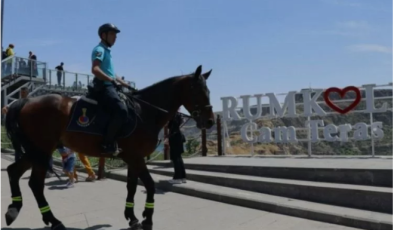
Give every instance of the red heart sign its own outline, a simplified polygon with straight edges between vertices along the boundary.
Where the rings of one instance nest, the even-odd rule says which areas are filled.
[[[334,87],[328,88],[324,93],[324,99],[327,105],[331,108],[337,112],[341,114],[345,114],[349,112],[349,111],[353,109],[358,105],[361,100],[361,95],[360,90],[356,87],[352,86],[348,86],[347,88],[341,89]],[[344,109],[342,109],[333,104],[333,103],[329,98],[329,94],[334,92],[338,93],[342,99],[346,93],[350,91],[354,91],[356,93],[356,97],[354,101],[348,107]]]

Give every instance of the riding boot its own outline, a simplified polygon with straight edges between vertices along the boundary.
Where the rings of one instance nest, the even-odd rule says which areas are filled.
[[[104,139],[103,145],[102,146],[103,154],[107,155],[108,154],[117,156],[116,155],[118,154],[123,150],[119,149],[116,141],[116,137],[119,132],[121,127],[122,127],[122,122],[116,117],[112,118],[112,119],[108,125],[107,129],[107,133]]]

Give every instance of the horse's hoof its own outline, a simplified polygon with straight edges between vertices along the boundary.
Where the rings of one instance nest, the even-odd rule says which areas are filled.
[[[54,226],[52,224],[51,230],[67,230],[65,226],[61,223],[58,224]]]
[[[11,225],[15,220],[19,214],[18,210],[17,209],[17,208],[12,207],[11,209],[10,207],[5,215],[6,222],[7,226]]]
[[[137,221],[139,220],[135,220],[129,223],[130,229],[131,230],[143,230],[142,225]]]
[[[152,230],[153,229],[153,225],[143,224],[142,222],[142,229],[145,230]]]

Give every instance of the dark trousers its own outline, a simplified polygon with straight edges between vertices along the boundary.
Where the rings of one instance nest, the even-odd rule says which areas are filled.
[[[179,132],[174,133],[170,132],[169,142],[170,150],[170,157],[173,163],[174,169],[174,174],[173,179],[186,179],[186,174],[183,160],[181,155],[184,151],[183,144],[182,134]]]
[[[173,179],[186,179],[186,173],[183,160],[181,156],[179,154],[179,157],[172,159],[173,164],[174,168],[174,174]]]
[[[61,85],[62,87],[62,74],[57,74],[57,79],[59,88]]]
[[[116,136],[119,132],[123,124],[127,122],[128,111],[126,107],[120,99],[116,90],[113,85],[104,85],[101,89],[98,95],[98,99],[105,109],[107,111],[111,113],[111,120],[108,126],[107,130],[107,134],[104,141],[107,145],[115,141]]]

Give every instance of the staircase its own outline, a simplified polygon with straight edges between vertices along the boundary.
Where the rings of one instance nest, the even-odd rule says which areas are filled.
[[[31,92],[38,89],[46,84],[46,63],[42,62],[35,61],[15,56],[12,56],[2,60],[2,74],[1,79],[2,85],[1,89],[2,97],[1,105],[2,107],[20,98],[20,93],[19,93],[22,88],[27,87]],[[2,120],[4,117],[2,114]]]
[[[150,162],[148,166],[153,178],[157,181],[158,188],[166,189],[176,192],[245,207],[298,217],[363,229],[393,229],[392,223],[393,215],[392,169],[392,160],[386,160],[390,166],[383,168],[368,168],[364,169],[352,167],[340,168],[328,165],[324,167],[309,165],[301,166],[296,164],[292,166],[276,165],[264,165],[260,162],[268,159],[249,159],[235,158],[232,162],[229,157],[220,158],[209,157],[202,159],[185,159],[185,165],[188,182],[184,184],[172,186],[162,181],[172,179],[174,171],[171,163],[167,161]],[[291,161],[282,158],[282,163]]]

